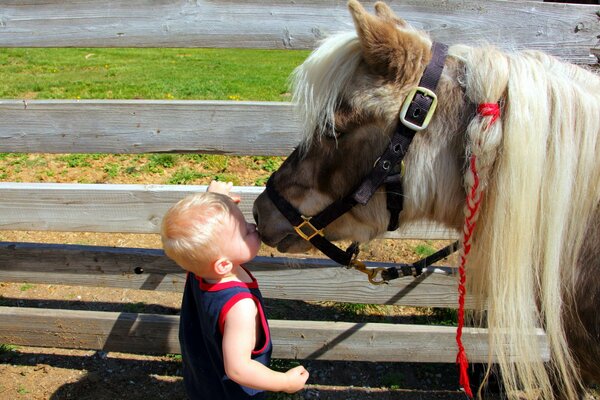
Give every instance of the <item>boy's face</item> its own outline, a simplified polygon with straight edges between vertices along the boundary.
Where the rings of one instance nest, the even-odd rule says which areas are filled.
[[[222,251],[224,256],[228,258],[234,264],[239,265],[247,262],[253,259],[257,254],[261,244],[261,241],[255,224],[247,223],[240,209],[235,207],[232,212],[225,221],[224,225],[220,230],[220,235],[216,239],[216,243]]]

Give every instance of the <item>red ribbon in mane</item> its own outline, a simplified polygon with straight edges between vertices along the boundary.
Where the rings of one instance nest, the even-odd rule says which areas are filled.
[[[498,103],[480,103],[477,109],[478,114],[482,116],[491,116],[492,118],[488,126],[492,125],[500,116],[500,107]]]

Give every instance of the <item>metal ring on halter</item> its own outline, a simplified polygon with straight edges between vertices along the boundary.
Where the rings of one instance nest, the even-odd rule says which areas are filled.
[[[383,278],[382,273],[387,269],[382,267],[371,268],[367,268],[365,264],[359,260],[353,259],[348,267],[350,269],[355,269],[366,274],[370,283],[375,285],[388,284],[389,282]]]

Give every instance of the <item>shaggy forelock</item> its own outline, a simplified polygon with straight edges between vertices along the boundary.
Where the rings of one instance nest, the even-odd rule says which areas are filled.
[[[296,68],[291,77],[293,100],[304,123],[300,147],[302,151],[308,148],[314,138],[324,134],[327,126],[334,127],[334,114],[347,84],[359,65],[361,58],[360,44],[356,32],[337,33],[325,40],[307,59],[303,64]]]

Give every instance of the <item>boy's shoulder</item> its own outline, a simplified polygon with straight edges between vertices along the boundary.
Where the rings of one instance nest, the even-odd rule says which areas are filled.
[[[242,291],[229,298],[224,308],[227,317],[233,316],[236,317],[239,315],[243,318],[247,316],[249,318],[255,318],[258,308],[256,302],[255,296],[249,291]]]

